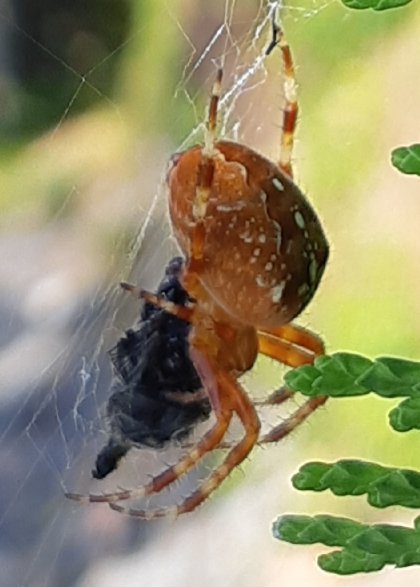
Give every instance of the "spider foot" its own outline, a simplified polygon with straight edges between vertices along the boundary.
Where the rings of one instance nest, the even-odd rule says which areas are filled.
[[[172,506],[165,508],[161,508],[153,510],[145,510],[130,508],[121,505],[117,503],[110,503],[109,507],[113,510],[124,515],[127,515],[131,517],[135,517],[149,521],[156,519],[165,518],[174,520],[183,512],[179,511],[179,506]]]

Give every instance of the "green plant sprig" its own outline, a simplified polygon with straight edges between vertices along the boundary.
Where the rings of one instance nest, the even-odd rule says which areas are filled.
[[[412,144],[414,145],[400,147],[393,150],[391,156],[391,161],[393,165],[403,173],[408,174],[420,175],[420,144]]]
[[[405,432],[414,429],[420,429],[420,363],[404,359],[388,357],[382,357],[375,360],[371,360],[360,355],[348,353],[337,353],[318,357],[313,364],[300,367],[286,374],[285,381],[287,386],[294,391],[298,391],[307,396],[316,396],[325,395],[333,397],[347,397],[364,395],[371,392],[386,398],[406,397],[407,398],[391,411],[389,415],[390,425],[399,432]]]
[[[276,538],[295,544],[311,544],[320,543],[330,546],[339,546],[341,550],[322,555],[318,559],[318,564],[325,571],[343,575],[381,570],[385,565],[394,565],[398,567],[404,567],[420,563],[420,517],[415,520],[414,528],[381,524],[369,526],[350,519],[324,515],[313,516],[283,515],[273,523],[273,533]]]
[[[420,508],[420,473],[413,470],[387,467],[374,463],[365,462],[357,460],[341,460],[335,463],[311,462],[302,466],[299,471],[292,479],[293,486],[300,490],[310,490],[319,492],[329,489],[336,495],[341,496],[348,495],[355,496],[367,494],[368,504],[378,508],[383,508],[394,505],[399,505],[411,508]]]

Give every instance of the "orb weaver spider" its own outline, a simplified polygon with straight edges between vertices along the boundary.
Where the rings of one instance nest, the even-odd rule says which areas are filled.
[[[216,421],[204,435],[178,462],[153,478],[144,486],[96,495],[66,494],[72,499],[84,502],[106,502],[113,510],[146,519],[178,515],[195,510],[249,454],[257,443],[275,442],[285,437],[326,401],[325,397],[311,398],[279,425],[260,437],[260,421],[254,405],[238,381],[239,377],[252,368],[259,352],[293,368],[311,362],[324,351],[324,344],[316,335],[290,322],[306,307],[317,289],[328,258],[328,244],[319,220],[308,201],[293,181],[291,158],[298,108],[292,56],[283,32],[273,24],[273,39],[267,54],[278,44],[281,49],[285,73],[285,101],[280,161],[275,164],[243,144],[216,139],[216,126],[223,70],[218,70],[211,97],[204,143],[172,156],[166,179],[168,191],[169,213],[174,233],[185,259],[178,283],[187,293],[187,298],[177,302],[169,296],[137,289],[127,284],[123,286],[160,310],[188,324],[187,330],[189,358],[198,374]],[[149,511],[127,507],[119,502],[158,493],[196,466],[207,453],[224,446],[224,438],[234,414],[239,418],[244,430],[244,438],[232,446],[222,462],[196,490],[177,505]],[[282,387],[268,398],[264,404],[280,404],[294,394]],[[183,398],[174,387],[168,391],[182,406]]]

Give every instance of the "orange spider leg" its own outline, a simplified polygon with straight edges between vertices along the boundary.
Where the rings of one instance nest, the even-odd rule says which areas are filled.
[[[210,157],[214,155],[214,149],[215,135],[217,123],[218,104],[220,99],[223,71],[220,67],[217,72],[216,79],[213,85],[211,98],[209,107],[209,111],[205,136],[205,141],[203,153]]]
[[[278,44],[282,53],[284,68],[284,85],[285,104],[283,112],[283,130],[281,144],[280,156],[278,165],[280,169],[290,177],[293,178],[293,172],[291,163],[291,159],[293,150],[294,137],[298,113],[298,107],[294,66],[291,51],[284,34],[282,30],[277,28],[277,32],[279,35]]]
[[[163,297],[143,289],[138,288],[125,282],[121,282],[120,284],[123,289],[132,293],[138,298],[150,303],[179,318],[187,322],[191,323],[193,322],[194,306],[183,306],[170,301]],[[214,325],[215,330],[220,337],[227,340],[234,334],[234,330],[226,323],[216,322]],[[196,281],[196,276],[194,273],[192,276],[188,273],[186,277],[189,282]]]
[[[194,228],[191,240],[191,248],[188,265],[188,273],[191,284],[196,277],[193,273],[198,271],[202,268],[205,233],[204,219],[206,215],[207,205],[211,190],[214,174],[215,136],[216,132],[218,106],[221,93],[221,86],[223,70],[218,68],[216,79],[213,86],[209,109],[208,117],[204,139],[204,146],[202,152],[203,158],[199,168],[194,202],[192,211],[195,222]]]
[[[195,364],[202,378],[205,379],[212,396],[216,395],[218,399],[220,416],[224,414],[229,421],[234,411],[241,421],[245,431],[243,439],[229,452],[224,460],[204,482],[199,486],[197,490],[183,500],[179,505],[167,508],[162,508],[151,511],[130,508],[116,503],[111,503],[109,507],[121,513],[150,520],[156,518],[171,516],[175,517],[181,514],[190,512],[207,499],[207,498],[221,483],[248,455],[257,442],[260,428],[260,424],[258,416],[253,405],[242,388],[228,372],[220,370],[216,363],[196,349],[191,349]],[[209,374],[210,380],[206,381]]]
[[[293,324],[290,324],[276,328],[259,331],[259,352],[291,367],[297,367],[304,364],[311,364],[317,356],[324,354],[325,349],[322,339],[314,333],[300,326]],[[293,431],[297,427],[316,409],[326,402],[326,397],[310,399],[283,422],[270,431],[260,439],[259,443],[277,442]],[[257,406],[279,405],[285,402],[296,394],[292,391],[284,386],[276,390],[265,400],[252,402]],[[230,448],[232,444],[228,442],[220,443],[219,448]]]
[[[124,489],[110,493],[84,495],[72,493],[65,494],[71,499],[83,502],[104,502],[111,503],[124,500],[144,497],[160,491],[193,468],[205,454],[215,449],[221,442],[229,426],[233,411],[229,404],[229,397],[226,393],[221,399],[217,384],[207,362],[203,361],[201,353],[192,348],[192,354],[197,362],[202,377],[206,379],[206,390],[216,417],[216,423],[193,448],[190,452],[181,458],[177,463],[151,479],[146,485],[131,489]]]
[[[288,418],[283,422],[277,426],[276,426],[262,437],[259,441],[259,443],[266,443],[277,442],[284,438],[297,428],[301,424],[319,407],[325,404],[327,400],[327,396],[321,396],[309,399]]]
[[[304,328],[290,324],[279,328],[264,331],[258,334],[260,352],[292,367],[313,363],[315,358],[324,353],[324,344],[320,338]],[[309,399],[286,420],[271,430],[260,439],[260,443],[276,442],[288,435],[298,426],[314,411],[326,402],[327,397],[322,396]],[[269,397],[267,403],[279,404],[292,396],[292,391],[282,388]],[[282,335],[285,340],[280,339]]]
[[[258,332],[259,346],[259,352],[291,367],[297,367],[306,364],[313,363],[314,357],[314,353],[310,352],[303,348],[300,348],[296,345],[285,340],[275,337],[264,332]]]
[[[290,323],[279,327],[266,329],[264,328],[260,330],[262,332],[275,337],[280,338],[304,348],[312,352],[317,355],[324,354],[325,352],[325,348],[323,340],[315,333],[297,324]]]
[[[136,297],[154,305],[179,318],[188,322],[191,322],[194,311],[194,308],[180,305],[167,300],[163,297],[125,282],[121,282],[120,285],[124,290],[130,292]]]
[[[204,454],[213,450],[219,445],[229,425],[232,415],[231,411],[216,413],[217,419],[215,426],[210,429],[197,444],[194,445],[193,449],[183,457],[174,465],[166,469],[161,473],[152,478],[147,484],[136,488],[128,489],[123,489],[109,493],[84,495],[75,493],[65,493],[67,498],[84,503],[94,503],[105,502],[110,504],[118,501],[145,497],[159,492],[194,467]]]
[[[285,340],[281,337],[280,332],[283,328],[289,327],[283,327],[271,331],[272,333],[276,332],[276,334],[269,334],[264,331],[259,332],[259,352],[291,367],[297,367],[304,364],[308,364],[312,363],[314,359],[314,355],[306,350],[298,347],[294,343],[298,342],[296,337],[294,341],[288,340],[285,335]],[[261,401],[256,405],[279,405],[292,397],[295,393],[283,386],[274,391],[267,399]]]
[[[275,405],[277,406],[285,402],[293,396],[294,392],[288,389],[284,385],[271,393],[266,399],[262,400],[256,400],[252,403],[257,406],[271,406]]]

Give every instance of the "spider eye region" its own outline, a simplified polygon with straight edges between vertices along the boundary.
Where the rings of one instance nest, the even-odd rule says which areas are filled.
[[[198,222],[202,241],[202,266],[198,277],[216,303],[240,322],[251,323],[259,327],[278,326],[289,322],[302,311],[313,296],[320,282],[328,257],[328,244],[319,219],[309,202],[292,180],[273,163],[245,145],[227,141],[218,141],[211,157],[206,156],[201,147],[194,147],[177,156],[167,175],[169,211],[176,238],[188,262],[193,256]],[[200,216],[196,214],[198,199]]]

